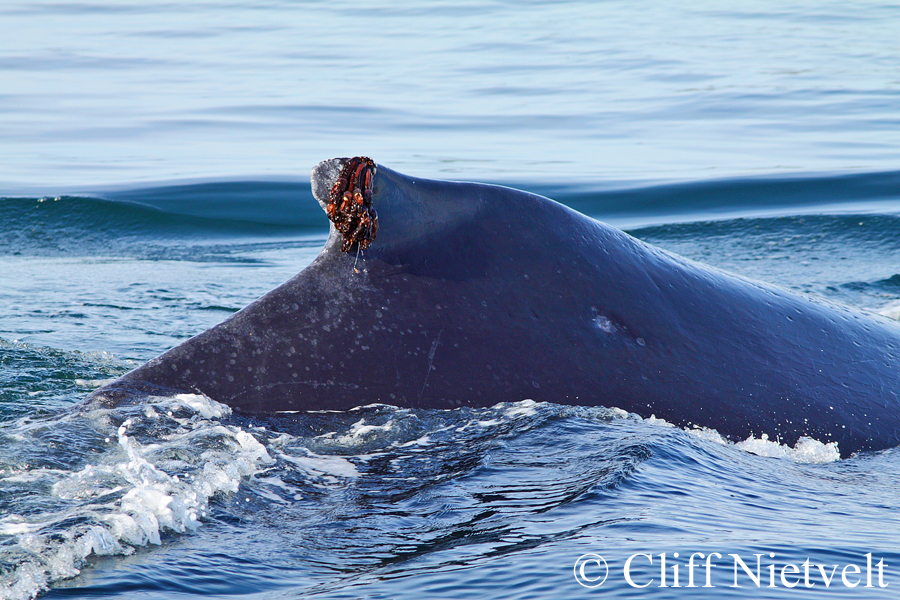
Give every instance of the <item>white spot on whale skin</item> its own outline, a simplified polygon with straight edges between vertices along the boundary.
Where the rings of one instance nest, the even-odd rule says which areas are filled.
[[[615,331],[615,327],[613,323],[606,317],[599,314],[593,318],[594,324],[602,331],[606,333],[612,333]]]

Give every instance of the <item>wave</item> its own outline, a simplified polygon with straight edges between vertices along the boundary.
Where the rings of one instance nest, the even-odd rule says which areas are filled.
[[[158,243],[191,241],[200,242],[226,239],[292,237],[327,233],[327,219],[312,196],[309,186],[292,183],[241,182],[221,182],[128,190],[93,196],[68,195],[52,197],[2,197],[0,203],[3,219],[0,229],[0,252],[11,254],[43,252],[94,252],[105,247],[113,252],[124,246],[151,241]]]
[[[3,219],[0,228],[0,252],[13,253],[95,251],[110,244],[119,247],[133,243],[218,240],[228,238],[325,237],[328,221],[313,197],[308,182],[222,181],[119,190],[92,195],[68,195],[52,197],[0,197]],[[748,178],[672,183],[600,190],[579,184],[557,185],[514,183],[505,184],[550,197],[581,212],[622,227],[639,227],[653,224],[695,222],[751,217],[831,213],[899,212],[896,203],[900,196],[900,171],[841,175]]]
[[[804,175],[733,178],[634,186],[608,190],[581,189],[577,187],[545,186],[531,189],[535,192],[551,197],[581,212],[622,227],[634,227],[655,224],[717,220],[734,218],[841,213],[899,212],[900,208],[896,203],[900,198],[900,171],[845,174]]]
[[[240,529],[276,515],[282,535],[325,538],[308,559],[314,564],[330,564],[330,548],[354,550],[343,558],[352,571],[422,569],[421,564],[447,553],[476,560],[486,543],[495,557],[577,535],[596,521],[596,501],[614,497],[641,464],[657,453],[672,468],[694,468],[698,462],[716,461],[737,482],[745,470],[728,465],[749,463],[735,449],[800,463],[836,461],[837,449],[808,440],[792,449],[767,440],[751,440],[734,445],[711,430],[685,431],[655,419],[645,420],[616,409],[570,407],[527,401],[484,408],[447,411],[407,410],[377,404],[345,412],[308,414],[265,422],[234,417],[228,407],[196,394],[152,398],[148,404],[7,421],[0,432],[8,441],[0,455],[0,507],[0,560],[12,567],[0,572],[0,598],[22,600],[33,597],[59,581],[76,576],[98,556],[132,554],[141,547],[162,545],[177,535],[199,531],[205,522],[234,522]],[[545,513],[566,510],[570,504],[584,508],[549,526]],[[447,511],[447,486],[470,500]],[[321,522],[356,522],[358,527],[317,527]],[[749,461],[752,468],[772,470],[769,465]],[[62,443],[67,448],[65,461],[57,461]],[[522,528],[522,521],[534,521],[540,526]],[[332,584],[345,585],[344,572]]]

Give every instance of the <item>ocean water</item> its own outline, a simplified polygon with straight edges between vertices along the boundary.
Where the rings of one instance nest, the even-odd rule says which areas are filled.
[[[544,598],[569,597],[894,598],[900,585],[900,456],[895,449],[840,459],[834,447],[809,439],[789,448],[773,440],[724,441],[715,431],[685,430],[610,408],[582,408],[504,398],[485,410],[427,411],[367,405],[343,413],[313,413],[279,420],[239,418],[213,399],[190,395],[157,398],[143,406],[79,413],[70,408],[97,386],[218,322],[298,272],[320,252],[328,222],[311,195],[306,173],[321,159],[364,154],[391,168],[416,176],[501,183],[544,194],[674,252],[739,274],[897,319],[900,314],[900,68],[896,55],[900,6],[873,2],[692,3],[628,2],[291,3],[9,2],[0,4],[0,493],[0,598]]]

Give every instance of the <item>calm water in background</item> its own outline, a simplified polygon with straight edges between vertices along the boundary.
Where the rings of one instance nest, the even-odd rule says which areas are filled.
[[[52,585],[48,597],[339,597],[343,598],[686,597],[692,590],[651,586],[639,593],[622,580],[622,564],[633,553],[689,552],[774,553],[776,563],[864,564],[867,551],[886,560],[888,589],[864,589],[866,597],[890,597],[900,584],[899,458],[895,451],[835,461],[833,449],[813,442],[793,449],[758,440],[740,445],[603,410],[515,403],[478,411],[428,412],[375,407],[333,415],[307,415],[288,423],[244,421],[202,398],[164,398],[152,407],[76,417],[61,412],[98,384],[221,320],[297,272],[319,252],[328,227],[305,182],[309,168],[324,157],[361,154],[413,176],[500,182],[543,193],[678,253],[782,286],[893,315],[900,300],[900,64],[897,56],[900,7],[874,3],[692,3],[689,8],[658,2],[368,4],[304,3],[0,3],[0,598],[26,598]],[[603,554],[612,568],[609,581],[593,592],[575,582],[571,565],[585,551]],[[723,566],[708,597],[783,598],[800,592],[781,588],[733,587]],[[857,597],[862,593],[816,579],[815,597]],[[645,583],[659,571],[640,570]]]
[[[0,182],[44,193],[185,178],[301,177],[322,157],[367,154],[402,171],[431,176],[516,181],[546,180],[551,182],[721,178],[739,174],[895,170],[899,159],[897,139],[900,80],[896,57],[899,7],[882,2],[692,2],[688,8],[665,2],[405,2],[355,4],[327,2],[6,2],[0,8],[3,34],[0,38]]]

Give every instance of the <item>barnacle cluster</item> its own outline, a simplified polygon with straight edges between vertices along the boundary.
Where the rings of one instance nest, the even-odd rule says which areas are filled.
[[[366,249],[374,239],[378,230],[378,216],[372,204],[373,185],[376,168],[374,161],[367,157],[354,157],[345,163],[337,180],[331,190],[326,208],[327,215],[343,237],[341,250],[348,253],[356,243],[360,249]]]

